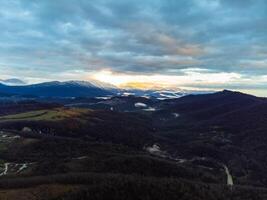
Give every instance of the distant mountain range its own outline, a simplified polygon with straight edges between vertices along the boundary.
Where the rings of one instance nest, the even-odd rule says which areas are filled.
[[[177,89],[178,90],[144,90],[132,89],[130,90],[117,88],[116,86],[98,81],[94,80],[86,81],[71,81],[61,82],[57,81],[47,82],[36,84],[26,85],[25,82],[18,79],[8,79],[6,80],[0,80],[0,94],[4,94],[4,96],[21,96],[44,97],[58,97],[62,98],[81,97],[95,97],[118,96],[128,96],[130,95],[156,98],[162,100],[167,99],[178,98],[189,94],[193,94],[204,93],[197,91],[189,91]]]
[[[88,82],[77,81],[73,81],[61,82],[56,81],[52,82],[47,82],[38,84],[13,86],[4,84],[0,84],[0,91],[1,93],[17,95],[27,95],[41,97],[92,97],[101,96],[114,95],[113,90],[116,88],[113,88],[109,85],[106,86],[101,83],[101,84],[94,83]]]
[[[5,80],[0,79],[0,83],[7,85],[15,85],[13,86],[18,85],[26,85],[26,82],[23,81],[19,79],[15,78],[10,78],[12,79],[3,79]]]

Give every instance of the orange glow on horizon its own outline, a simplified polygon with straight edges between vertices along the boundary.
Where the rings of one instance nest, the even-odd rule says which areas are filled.
[[[96,80],[114,85],[121,88],[142,89],[146,90],[147,89],[162,89],[166,88],[170,89],[180,87],[178,88],[185,87],[195,87],[191,85],[200,84],[204,84],[208,86],[211,85],[217,85],[224,84],[235,81],[240,79],[241,75],[234,73],[213,73],[199,72],[191,70],[186,71],[184,74],[178,75],[165,75],[157,74],[145,75],[117,73],[107,70],[103,70],[95,73],[90,77]]]

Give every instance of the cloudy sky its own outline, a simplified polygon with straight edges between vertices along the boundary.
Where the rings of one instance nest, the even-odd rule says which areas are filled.
[[[54,80],[68,80],[72,79],[89,80],[93,78],[111,83],[121,87],[131,87],[148,88],[152,87],[189,88],[204,90],[215,90],[224,88],[244,91],[263,96],[267,96],[267,1],[263,0],[89,0],[1,0],[0,15],[0,79],[15,77],[31,83]]]

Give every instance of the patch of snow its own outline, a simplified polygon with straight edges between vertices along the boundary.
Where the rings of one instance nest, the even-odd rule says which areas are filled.
[[[175,159],[179,162],[177,163],[184,163],[188,161],[185,159]]]
[[[227,176],[227,185],[229,186],[233,186],[234,185],[233,180],[233,179],[227,166],[225,165],[223,165],[223,166],[225,170],[225,172]]]
[[[150,97],[146,95],[142,96],[141,97],[148,99],[150,99]]]
[[[108,100],[112,98],[112,96],[108,96],[106,97],[94,97],[97,99],[104,100]]]
[[[159,145],[155,144],[154,145],[150,147],[146,147],[145,149],[151,154],[157,156],[165,158],[167,157],[166,154],[167,153],[161,150]]]
[[[161,152],[160,147],[156,144],[155,144],[151,147],[147,147],[148,152],[153,153],[157,152]]]
[[[139,102],[138,102],[134,104],[136,108],[146,108],[147,106],[147,104]]]
[[[3,176],[7,174],[8,170],[9,163],[5,163],[4,165],[5,167],[3,172],[1,174],[0,172],[0,176]]]
[[[156,109],[152,107],[150,107],[146,109],[142,109],[145,111],[147,111],[151,112],[156,111]]]
[[[125,92],[120,96],[127,96],[125,97],[135,95],[135,93]]]
[[[22,166],[18,169],[17,173],[18,173],[22,171],[28,167],[27,164],[28,163],[26,163],[22,164]]]
[[[22,132],[32,132],[32,129],[28,127],[24,127],[22,130]]]
[[[168,98],[156,98],[159,100],[166,100]]]
[[[177,113],[172,113],[175,118],[177,118],[181,115]]]
[[[179,98],[183,96],[183,95],[169,94],[163,94],[161,93],[160,95],[161,97],[170,99],[173,98]]]
[[[88,158],[88,156],[82,156],[78,157],[74,158],[74,159],[81,160]]]

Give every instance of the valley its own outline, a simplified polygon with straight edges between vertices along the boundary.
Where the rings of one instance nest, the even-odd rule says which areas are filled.
[[[267,138],[264,133],[267,128],[264,120],[267,115],[266,99],[230,91],[224,91],[216,93],[184,96],[179,98],[162,100],[154,98],[131,96],[116,96],[108,98],[96,98],[46,99],[24,100],[14,103],[5,101],[0,106],[7,108],[1,111],[0,122],[0,195],[15,196],[25,192],[29,199],[41,199],[45,197],[52,200],[71,199],[82,199],[96,195],[94,199],[103,199],[105,195],[109,195],[115,190],[114,199],[135,199],[134,190],[152,199],[187,199],[191,197],[201,200],[216,199],[220,200],[229,199],[245,200],[267,198],[266,156],[267,152],[265,142]],[[39,192],[35,195],[41,188],[45,188],[44,192]],[[254,118],[261,119],[251,123]],[[165,194],[164,198],[159,192]],[[250,119],[249,123],[244,119]]]
[[[0,200],[267,200],[267,0],[2,0],[0,8],[0,195]]]

